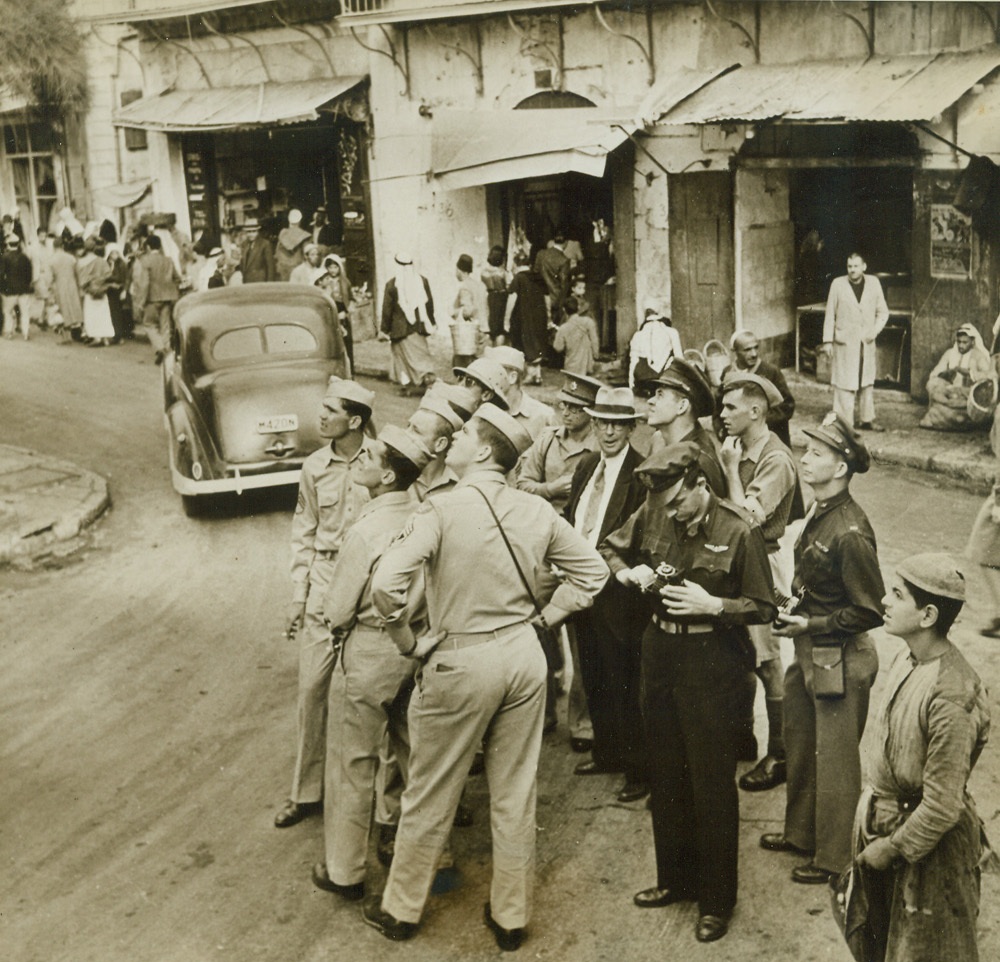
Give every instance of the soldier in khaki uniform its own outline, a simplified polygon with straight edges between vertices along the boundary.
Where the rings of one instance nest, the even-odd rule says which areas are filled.
[[[525,355],[519,350],[510,346],[504,346],[488,347],[484,353],[485,358],[499,362],[503,366],[506,377],[506,383],[503,391],[509,413],[526,429],[534,442],[546,428],[555,427],[560,423],[556,413],[549,405],[535,398],[522,388],[526,368]]]
[[[299,669],[296,761],[290,798],[274,818],[276,827],[288,827],[321,810],[326,749],[327,701],[330,677],[335,659],[330,633],[323,622],[322,601],[344,536],[368,500],[368,491],[351,479],[350,464],[369,443],[363,432],[371,415],[375,395],[353,381],[331,377],[320,415],[320,433],[331,442],[312,454],[303,465],[297,505],[292,526],[292,571],[293,593],[286,620],[287,636],[299,640]]]
[[[371,600],[371,575],[384,551],[402,531],[415,506],[408,490],[430,460],[430,453],[418,438],[398,427],[387,424],[376,441],[361,449],[350,469],[354,481],[365,487],[371,497],[346,535],[323,602],[324,618],[335,637],[343,637],[342,651],[330,681],[324,815],[325,861],[313,866],[313,882],[319,887],[354,901],[363,895],[366,857],[372,818],[372,799],[383,739],[387,734],[392,756],[405,781],[409,750],[405,715],[417,662],[401,658]],[[417,624],[423,617],[422,580],[414,581],[411,605]]]
[[[493,882],[484,917],[502,949],[519,947],[530,917],[534,869],[536,776],[543,729],[546,661],[531,621],[537,617],[531,596],[539,567],[556,564],[566,577],[541,615],[551,625],[590,605],[607,578],[607,567],[593,549],[542,500],[509,487],[504,477],[531,442],[527,433],[510,415],[486,403],[455,437],[447,461],[460,479],[454,490],[424,504],[413,518],[412,528],[384,554],[372,582],[372,597],[402,653],[426,657],[410,707],[411,760],[393,862],[384,894],[365,901],[364,919],[391,940],[409,939],[416,932],[472,759],[485,736],[494,854]],[[408,601],[410,585],[426,571],[431,641],[413,638]],[[517,572],[514,557],[532,589],[530,593]]]
[[[445,463],[454,433],[460,429],[465,421],[448,399],[451,392],[465,392],[466,396],[471,396],[463,388],[438,382],[422,399],[420,404],[410,417],[407,428],[425,444],[432,454],[431,460],[412,487],[411,492],[418,502],[422,502],[452,489],[457,482],[457,476]]]

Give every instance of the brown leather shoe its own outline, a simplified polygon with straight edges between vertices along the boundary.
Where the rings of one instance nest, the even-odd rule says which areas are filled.
[[[413,937],[416,933],[418,927],[416,923],[401,921],[382,909],[381,904],[382,894],[375,894],[365,900],[362,910],[362,916],[365,923],[379,931],[385,937],[394,941],[404,941]]]
[[[288,800],[275,816],[274,823],[276,827],[283,828],[292,826],[313,815],[323,813],[323,801],[316,802],[300,803]]]
[[[810,862],[803,865],[797,866],[791,871],[791,877],[793,881],[801,884],[826,884],[838,874],[821,868]]]
[[[484,908],[484,922],[493,933],[498,946],[503,951],[515,951],[520,948],[527,936],[527,931],[523,927],[511,929],[504,928],[492,918],[490,903],[486,902]]]
[[[327,867],[324,863],[316,863],[312,870],[312,880],[315,886],[323,890],[339,895],[347,901],[360,901],[364,896],[364,882],[347,885],[336,883],[330,879]]]
[[[813,853],[798,847],[788,841],[783,833],[766,833],[761,836],[759,841],[760,847],[768,851],[785,852],[789,852],[799,854],[812,855]]]
[[[749,792],[753,792],[769,790],[787,781],[787,772],[786,761],[768,754],[752,769],[743,775],[739,780],[738,784],[741,789]]]

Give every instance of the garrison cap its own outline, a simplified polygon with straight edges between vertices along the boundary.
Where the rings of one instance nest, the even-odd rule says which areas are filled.
[[[488,347],[484,352],[484,357],[497,361],[504,367],[523,374],[525,370],[525,356],[523,352],[513,347],[504,345],[500,346]]]
[[[661,386],[673,389],[689,399],[695,417],[711,416],[715,411],[715,399],[710,385],[703,374],[689,362],[671,355],[662,371],[656,377],[640,381],[639,388],[651,395],[657,387]]]
[[[474,360],[466,367],[456,367],[452,369],[455,376],[467,376],[481,384],[484,388],[492,391],[495,396],[491,399],[493,403],[504,410],[508,409],[508,404],[503,392],[507,384],[505,369],[502,364],[493,358],[479,357]]]
[[[532,444],[532,437],[519,421],[507,412],[491,402],[484,402],[476,411],[473,417],[485,421],[505,436],[512,445],[520,457]]]
[[[770,380],[754,373],[733,370],[725,379],[723,383],[723,389],[727,391],[751,384],[760,389],[765,395],[768,405],[773,408],[781,403],[783,399],[779,390]]]
[[[683,441],[668,446],[656,452],[644,460],[635,470],[641,481],[651,490],[660,491],[670,487],[683,477],[694,467],[700,463],[701,448],[693,442]]]
[[[355,381],[341,378],[335,375],[329,378],[325,398],[335,398],[350,401],[365,407],[371,412],[374,406],[375,396],[374,392],[366,389]]]
[[[422,471],[432,459],[432,455],[420,439],[402,428],[391,424],[386,424],[378,434],[378,440],[394,451]]]
[[[802,429],[806,435],[831,447],[838,455],[844,459],[852,473],[866,473],[870,465],[870,455],[863,441],[846,421],[834,412],[829,412],[817,427]]]
[[[597,392],[595,402],[592,407],[585,408],[586,413],[592,417],[601,420],[624,420],[631,421],[636,420],[639,416],[635,406],[635,399],[631,390],[626,387],[615,387],[601,386]]]
[[[962,601],[966,599],[966,588],[964,575],[951,556],[945,553],[929,552],[909,557],[896,568],[897,575],[909,583],[936,596]]]
[[[442,391],[433,392],[427,391],[423,397],[418,407],[419,410],[426,410],[439,416],[447,423],[453,432],[459,430],[468,418],[463,418],[449,401]]]
[[[468,421],[480,403],[473,392],[464,386],[456,384],[449,384],[438,379],[424,395],[424,398],[434,398],[443,399],[461,419],[463,423]]]
[[[591,406],[596,403],[598,391],[605,386],[596,379],[587,376],[572,374],[565,376],[563,387],[556,397],[556,401],[561,401],[574,406],[583,407]]]

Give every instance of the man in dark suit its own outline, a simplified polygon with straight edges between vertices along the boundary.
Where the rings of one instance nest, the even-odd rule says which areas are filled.
[[[592,607],[578,613],[574,618],[582,679],[593,726],[592,759],[577,766],[575,774],[588,775],[624,771],[626,781],[616,796],[620,802],[632,802],[647,795],[646,754],[639,703],[640,642],[649,612],[635,602],[625,587],[612,579],[597,596]],[[582,457],[574,473],[564,517],[594,547],[639,509],[647,491],[633,472],[644,458],[629,442],[637,420],[634,397],[628,388],[601,387],[593,407],[585,409],[591,417],[600,450]]]
[[[278,279],[273,249],[270,241],[261,235],[260,226],[256,219],[251,218],[244,222],[243,231],[247,238],[247,245],[244,249],[240,264],[240,268],[244,283],[270,282]]]

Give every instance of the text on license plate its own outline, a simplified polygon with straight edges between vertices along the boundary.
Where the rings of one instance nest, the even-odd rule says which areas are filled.
[[[257,432],[263,434],[288,432],[298,430],[298,419],[296,414],[290,415],[280,415],[258,418],[256,428]]]

